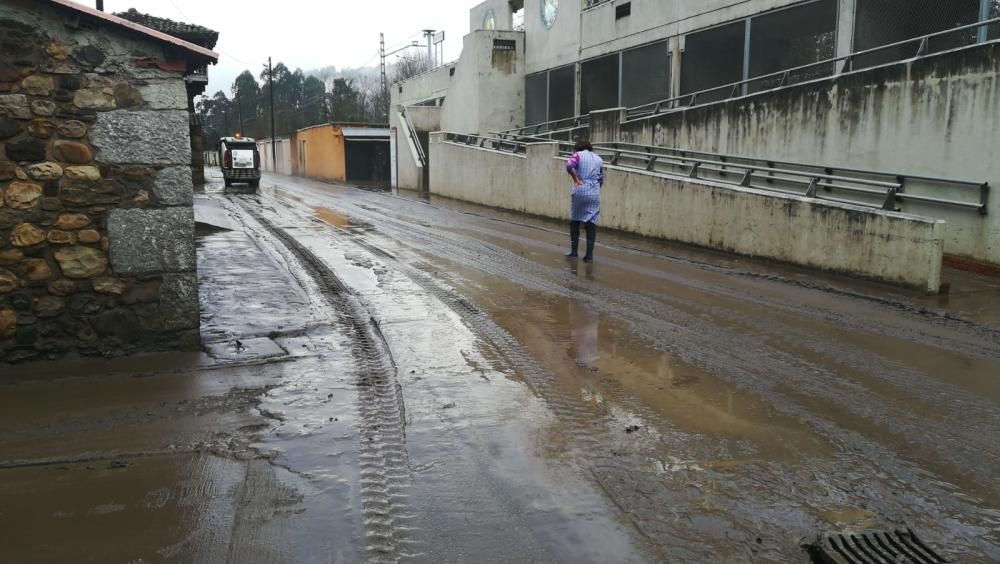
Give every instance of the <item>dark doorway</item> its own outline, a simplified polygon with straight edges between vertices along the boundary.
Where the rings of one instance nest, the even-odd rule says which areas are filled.
[[[390,147],[388,139],[359,139],[355,140],[347,139],[345,143],[346,171],[346,178],[348,182],[374,183],[381,183],[388,184],[390,180]]]

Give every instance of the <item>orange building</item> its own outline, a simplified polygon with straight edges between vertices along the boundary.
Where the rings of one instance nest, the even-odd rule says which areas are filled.
[[[292,138],[291,169],[294,175],[336,182],[390,182],[389,129],[382,127],[375,127],[365,124],[340,123],[315,126],[299,130]]]

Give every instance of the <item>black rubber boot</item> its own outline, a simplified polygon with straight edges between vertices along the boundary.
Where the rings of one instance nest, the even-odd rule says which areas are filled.
[[[597,228],[597,224],[590,222],[585,223],[586,231],[586,254],[583,261],[588,263],[593,262],[593,253],[596,240]]]
[[[573,258],[578,257],[578,251],[580,236],[580,221],[570,221],[570,228],[571,250],[566,256],[568,258]]]

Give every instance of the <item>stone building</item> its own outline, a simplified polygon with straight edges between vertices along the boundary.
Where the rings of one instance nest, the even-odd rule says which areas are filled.
[[[195,256],[189,107],[199,74],[218,57],[211,50],[118,17],[105,14],[67,0],[0,0],[0,317],[0,363],[71,354],[110,356],[148,350],[197,347],[199,323],[198,290]]]

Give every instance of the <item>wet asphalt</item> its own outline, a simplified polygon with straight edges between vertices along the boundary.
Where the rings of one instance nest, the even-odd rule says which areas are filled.
[[[204,352],[4,369],[0,401],[0,528],[10,540],[0,543],[0,562],[156,562],[808,562],[803,545],[823,533],[911,528],[941,553],[958,562],[1000,561],[1000,280],[947,270],[951,295],[937,296],[613,233],[601,233],[593,266],[564,259],[565,236],[559,223],[415,194],[395,194],[268,175],[260,194],[225,193],[211,172],[212,183],[197,198]]]

